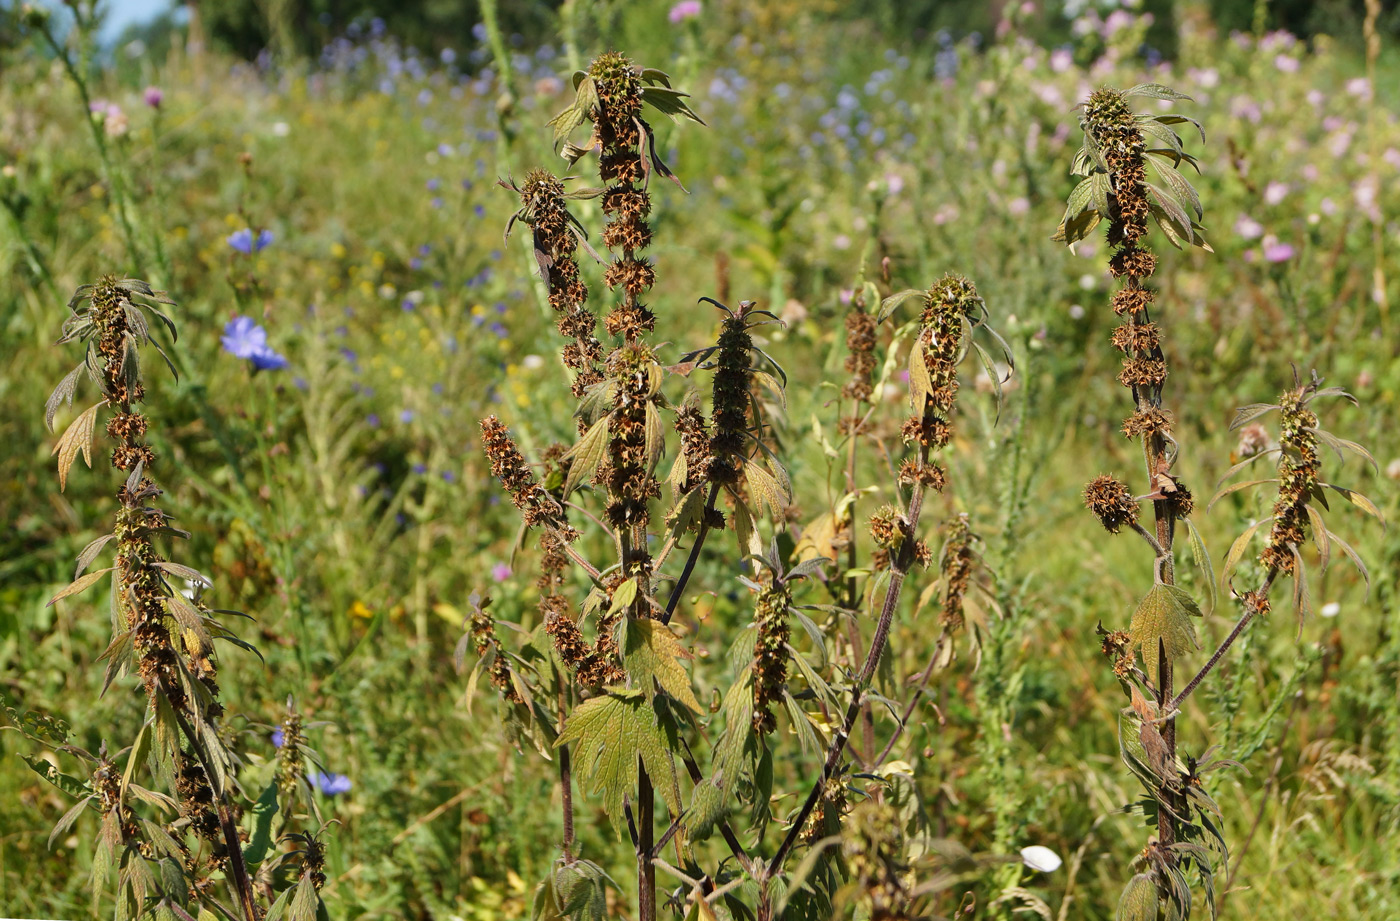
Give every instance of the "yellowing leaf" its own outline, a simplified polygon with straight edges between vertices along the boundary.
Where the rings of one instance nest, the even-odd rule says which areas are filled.
[[[66,477],[80,449],[87,464],[91,468],[91,448],[97,412],[105,403],[98,403],[86,410],[71,423],[51,453],[58,455],[58,467],[61,491],[66,488]]]
[[[1143,661],[1150,664],[1156,661],[1159,638],[1170,659],[1175,659],[1192,649],[1198,648],[1194,627],[1189,618],[1202,616],[1199,608],[1188,592],[1176,586],[1158,583],[1154,586],[1141,601],[1131,620],[1130,633],[1133,645],[1140,647]]]
[[[92,572],[82,576],[54,595],[45,606],[50,606],[59,600],[81,592],[95,583],[105,575],[113,571],[116,567],[110,567]]]
[[[667,625],[648,619],[635,619],[628,624],[624,652],[624,660],[628,673],[635,678],[649,698],[653,696],[652,679],[669,694],[697,714],[703,711],[701,705],[694,695],[690,678],[680,660],[688,655]]]

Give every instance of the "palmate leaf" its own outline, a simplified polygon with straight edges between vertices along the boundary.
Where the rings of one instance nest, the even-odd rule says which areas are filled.
[[[603,807],[620,839],[623,831],[624,798],[634,793],[639,782],[639,765],[644,765],[655,786],[673,815],[681,812],[678,781],[673,754],[678,745],[673,727],[663,726],[653,705],[640,690],[610,690],[604,694],[587,700],[569,716],[555,746],[573,745],[574,766],[592,793],[601,795]]]
[[[690,678],[679,659],[690,657],[668,627],[657,620],[637,618],[628,622],[623,654],[627,672],[645,692],[648,700],[654,697],[654,683],[695,713],[702,713],[702,708],[693,691]]]
[[[1129,630],[1133,646],[1139,646],[1144,663],[1155,662],[1159,639],[1169,658],[1174,659],[1199,646],[1190,617],[1201,617],[1202,613],[1189,593],[1177,586],[1158,583],[1144,597],[1133,614]]]

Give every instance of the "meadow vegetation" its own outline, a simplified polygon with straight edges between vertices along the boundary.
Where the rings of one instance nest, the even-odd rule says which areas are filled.
[[[1173,59],[1143,53],[1146,17],[1093,4],[1055,22],[1073,41],[1046,49],[1035,5],[1013,6],[992,35],[905,40],[807,2],[593,5],[574,2],[554,41],[532,48],[488,24],[432,57],[367,21],[307,60],[238,61],[177,41],[163,61],[117,52],[110,67],[36,19],[0,53],[1,342],[0,563],[0,911],[12,917],[80,917],[128,910],[101,844],[160,833],[73,807],[141,793],[145,818],[183,816],[196,852],[171,858],[236,904],[235,823],[252,849],[247,898],[299,915],[505,919],[568,909],[629,918],[778,911],[801,915],[1113,918],[1124,901],[1173,918],[1178,863],[1194,867],[1192,917],[1223,916],[1391,919],[1400,909],[1400,662],[1398,517],[1400,66],[1376,38],[1217,33],[1199,8],[1179,5]],[[610,766],[587,715],[660,721],[671,752]],[[171,659],[150,627],[127,642],[88,566],[107,568],[180,637]],[[1176,152],[1146,180],[1133,130]],[[650,849],[666,855],[653,915],[644,892]],[[1243,628],[1199,685],[1189,682],[1239,623]],[[89,456],[85,409],[109,400]],[[1113,133],[1124,156],[1075,151]],[[645,131],[608,114],[644,104]]]

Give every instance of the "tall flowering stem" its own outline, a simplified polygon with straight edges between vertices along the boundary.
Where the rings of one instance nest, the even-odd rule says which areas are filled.
[[[649,705],[661,680],[649,668],[680,650],[660,619],[652,596],[654,563],[648,547],[652,502],[661,492],[654,470],[665,444],[660,412],[670,408],[660,390],[665,373],[646,338],[657,318],[641,300],[655,283],[655,271],[644,253],[651,243],[649,177],[654,171],[675,179],[656,153],[652,129],[643,116],[643,107],[700,121],[663,72],[639,67],[620,54],[608,53],[574,76],[576,100],[552,121],[558,143],[588,121],[593,129],[586,145],[564,144],[564,157],[573,165],[591,150],[597,152],[603,188],[565,192],[563,182],[545,171],[533,170],[522,185],[502,183],[520,195],[522,207],[515,217],[533,228],[536,259],[565,337],[564,364],[573,371],[580,439],[571,450],[550,459],[555,485],[539,485],[502,425],[494,418],[483,421],[483,442],[494,471],[531,525],[543,526],[544,569],[539,582],[545,630],[562,664],[589,696],[570,716],[562,682],[555,685],[560,731],[556,748],[576,739],[584,752],[593,751],[585,710],[611,707],[631,715],[639,691]],[[641,754],[624,758],[636,783],[624,798],[610,798],[608,813],[617,821],[624,809],[638,860],[640,916],[647,921],[656,918],[652,775],[665,769],[657,791],[678,814],[679,796],[673,761],[647,761]],[[603,283],[618,296],[603,326],[618,342],[607,354],[598,339],[574,253],[587,237],[565,206],[568,199],[598,197],[607,220],[601,237],[610,254]],[[589,480],[605,493],[603,522],[616,544],[618,565],[600,572],[568,546],[576,532],[564,521],[570,493]],[[595,641],[587,643],[562,592],[564,557],[584,566],[596,585],[581,611],[597,611]],[[550,885],[562,893],[584,876],[591,886],[603,878],[595,866],[574,858],[570,807],[566,805],[565,861]],[[484,661],[507,661],[495,638],[476,628]],[[666,690],[698,710],[688,687],[667,686]],[[567,803],[571,803],[571,770],[560,769]],[[626,658],[640,644],[648,650],[640,660]],[[593,770],[595,758],[583,755],[581,763]]]
[[[931,454],[948,443],[953,409],[959,387],[956,372],[957,364],[971,347],[971,330],[985,323],[987,309],[970,280],[950,273],[924,293],[919,335],[910,354],[910,400],[913,413],[903,427],[906,442],[917,444],[916,457],[901,464],[899,480],[911,490],[905,510],[889,508],[873,517],[871,530],[877,545],[888,552],[890,576],[875,631],[840,725],[833,736],[821,773],[792,822],[781,845],[763,872],[763,885],[781,872],[787,857],[808,826],[809,819],[840,769],[843,756],[863,701],[885,649],[906,576],[916,562],[927,566],[933,556],[926,543],[917,536],[926,490],[941,491],[946,482],[945,470],[930,460]],[[882,315],[912,295],[908,291],[889,299]]]
[[[146,728],[157,740],[143,739],[161,776],[176,790],[181,814],[208,852],[202,857],[182,845],[174,852],[192,880],[191,891],[204,892],[208,872],[219,871],[230,881],[240,909],[250,921],[259,917],[237,827],[240,808],[230,787],[235,761],[220,735],[221,704],[213,642],[216,637],[238,642],[209,612],[199,593],[210,582],[195,569],[167,560],[156,547],[156,537],[188,537],[170,524],[170,515],[154,504],[162,492],[149,473],[156,456],[146,441],[149,420],[135,408],[145,397],[139,350],[147,345],[166,355],[150,334],[153,322],[164,323],[174,337],[174,324],[160,309],[174,302],[141,280],[107,277],[80,288],[70,302],[61,342],[85,342],[85,358],[57,387],[46,406],[50,426],[62,401],[71,401],[79,381],[84,375],[97,384],[103,398],[72,422],[56,447],[62,486],[80,450],[89,460],[90,442],[98,413],[104,407],[113,410],[105,430],[114,442],[111,464],[126,475],[117,495],[119,506],[114,531],[88,545],[79,558],[75,582],[56,596],[55,600],[84,589],[110,571],[114,579],[113,638],[107,653],[107,683],[132,666],[140,676],[149,716]],[[108,542],[116,544],[114,567],[83,575]],[[190,599],[172,589],[171,580],[188,579],[196,588]],[[143,855],[160,855],[173,839],[166,835],[164,845],[143,844]],[[140,885],[124,872],[123,887]],[[121,840],[130,846],[131,836],[123,833]],[[101,775],[94,782],[105,791]]]
[[[1073,246],[1104,220],[1108,220],[1109,270],[1119,283],[1111,305],[1123,322],[1112,333],[1111,342],[1124,356],[1118,381],[1133,394],[1134,410],[1122,425],[1125,436],[1141,439],[1148,477],[1147,492],[1139,496],[1118,477],[1104,473],[1088,483],[1084,495],[1087,506],[1111,534],[1126,528],[1140,535],[1154,553],[1154,583],[1137,608],[1127,631],[1099,628],[1103,649],[1131,701],[1119,728],[1121,757],[1149,794],[1143,810],[1158,832],[1133,861],[1134,874],[1120,897],[1118,917],[1127,921],[1190,916],[1191,892],[1185,873],[1193,869],[1214,914],[1214,863],[1228,861],[1228,849],[1215,823],[1221,811],[1203,787],[1202,775],[1229,762],[1202,763],[1178,754],[1176,712],[1255,616],[1269,612],[1269,589],[1280,574],[1293,575],[1299,611],[1307,604],[1300,546],[1312,530],[1326,566],[1330,545],[1337,541],[1308,503],[1323,487],[1317,475],[1317,445],[1319,438],[1356,448],[1320,431],[1308,404],[1316,394],[1343,392],[1300,381],[1275,405],[1246,407],[1234,420],[1237,428],[1276,408],[1284,414],[1282,446],[1247,459],[1236,470],[1267,454],[1280,451],[1279,494],[1268,543],[1259,560],[1265,572],[1259,588],[1239,595],[1245,613],[1204,667],[1177,694],[1174,689],[1174,661],[1198,645],[1192,619],[1203,614],[1190,594],[1175,584],[1173,553],[1179,526],[1188,529],[1193,553],[1214,591],[1209,554],[1190,519],[1194,497],[1173,473],[1178,451],[1171,414],[1161,406],[1166,371],[1161,330],[1152,320],[1153,291],[1146,281],[1156,272],[1156,258],[1143,242],[1152,219],[1172,245],[1209,248],[1196,221],[1203,215],[1199,198],[1177,169],[1196,164],[1171,126],[1196,123],[1183,115],[1135,115],[1127,100],[1138,97],[1166,100],[1187,98],[1158,84],[1143,84],[1123,92],[1106,87],[1093,93],[1081,109],[1085,143],[1075,156],[1073,172],[1086,178],[1074,189],[1055,239]],[[1231,572],[1260,523],[1245,531],[1228,554],[1225,577]],[[1152,501],[1152,527],[1139,522],[1139,502]],[[1161,184],[1148,181],[1151,168]]]
[[[1161,331],[1150,315],[1156,292],[1146,282],[1156,271],[1157,258],[1143,241],[1154,216],[1172,241],[1196,240],[1196,230],[1187,207],[1199,218],[1202,212],[1193,190],[1176,172],[1176,167],[1191,160],[1168,125],[1187,120],[1181,117],[1137,116],[1127,100],[1138,95],[1169,99],[1186,98],[1161,86],[1148,84],[1123,92],[1106,87],[1092,93],[1080,112],[1086,143],[1076,159],[1076,171],[1089,176],[1076,191],[1058,237],[1073,244],[1102,219],[1108,219],[1109,271],[1119,283],[1110,305],[1122,321],[1110,339],[1124,356],[1118,382],[1132,393],[1134,410],[1122,425],[1125,436],[1141,438],[1148,480],[1147,498],[1153,502],[1154,525],[1150,542],[1156,556],[1154,583],[1170,586],[1175,582],[1171,555],[1178,521],[1191,514],[1192,493],[1172,475],[1177,453],[1171,434],[1173,418],[1162,406],[1162,390],[1167,374]],[[1120,514],[1137,530],[1135,499],[1124,499],[1121,485],[1101,478],[1091,483],[1085,497],[1109,530],[1116,530]],[[1143,653],[1155,675],[1158,707],[1172,699],[1173,650],[1159,638],[1155,648],[1143,645]],[[1167,846],[1176,840],[1176,797],[1168,783],[1158,792],[1165,807],[1159,826],[1159,838]],[[1161,732],[1170,758],[1176,757],[1176,721],[1168,715]],[[1151,161],[1168,180],[1169,192],[1148,183],[1149,157],[1162,158],[1164,153],[1171,159]],[[1114,504],[1135,508],[1105,517]]]

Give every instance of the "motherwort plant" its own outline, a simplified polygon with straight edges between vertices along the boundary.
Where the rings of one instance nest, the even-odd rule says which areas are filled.
[[[850,481],[841,500],[812,499],[827,510],[791,540],[779,541],[796,502],[778,453],[770,416],[783,408],[786,375],[756,340],[755,329],[778,320],[748,300],[733,307],[700,297],[720,311],[718,339],[666,366],[651,338],[667,318],[645,302],[654,284],[651,178],[676,178],[659,156],[648,113],[700,121],[665,74],[608,52],[574,76],[575,101],[551,122],[571,166],[595,152],[601,188],[581,188],[538,168],[505,185],[521,203],[510,224],[526,224],[564,343],[561,354],[577,399],[578,442],[531,465],[499,418],[482,420],[482,444],[494,473],[540,541],[539,620],[518,645],[506,641],[486,602],[479,603],[463,642],[478,652],[468,692],[484,678],[498,690],[509,735],[557,764],[564,817],[559,859],[536,891],[535,917],[602,918],[607,910],[607,873],[581,856],[574,823],[575,786],[597,795],[616,833],[630,841],[636,860],[637,916],[652,921],[658,914],[658,869],[678,883],[664,900],[690,917],[825,917],[852,909],[882,918],[918,917],[957,876],[929,872],[938,861],[907,772],[880,769],[915,706],[891,709],[893,737],[881,752],[872,735],[854,759],[850,748],[857,721],[895,681],[880,675],[908,578],[936,560],[924,537],[926,495],[944,489],[959,367],[989,315],[972,282],[950,274],[928,289],[883,296],[875,284],[865,285],[858,315],[849,322],[851,357],[838,430],[848,439],[875,438],[862,422],[879,409],[898,354],[908,356],[911,414],[902,427],[903,444],[877,446],[891,462],[890,502],[870,517],[868,538],[858,538],[850,518],[856,495],[875,488]],[[734,533],[729,571],[736,572],[746,621],[731,631],[699,611],[692,582],[721,530]],[[945,634],[939,661],[946,665],[977,557],[965,518],[957,518],[941,558],[943,603],[928,626]],[[583,198],[600,201],[610,311],[597,323],[576,256],[592,247],[570,204]],[[877,382],[878,322],[912,300],[923,310],[895,332]],[[700,643],[729,651],[699,676]],[[793,745],[821,757],[808,764],[778,747]],[[709,372],[708,397],[686,381]],[[587,122],[592,130],[583,145],[568,141]],[[657,470],[669,449],[674,452],[664,483]],[[706,708],[696,683],[713,695]],[[786,800],[786,816],[769,811]],[[870,556],[860,566],[858,541]]]
[[[1120,897],[1119,921],[1190,918],[1193,897],[1188,872],[1197,878],[1212,916],[1216,911],[1214,869],[1229,858],[1219,824],[1220,808],[1204,787],[1205,774],[1233,762],[1186,755],[1178,744],[1176,718],[1182,704],[1212,671],[1244,628],[1270,610],[1269,591],[1281,575],[1294,579],[1294,603],[1300,619],[1308,607],[1303,547],[1311,536],[1325,569],[1334,545],[1362,566],[1351,547],[1327,529],[1314,505],[1326,506],[1325,489],[1333,489],[1373,513],[1374,506],[1353,491],[1326,483],[1321,476],[1318,443],[1366,454],[1360,447],[1321,430],[1311,404],[1317,396],[1348,396],[1344,391],[1297,378],[1276,404],[1256,404],[1240,409],[1231,428],[1249,425],[1274,409],[1282,414],[1282,432],[1272,448],[1266,435],[1226,477],[1264,457],[1278,456],[1279,477],[1231,485],[1219,495],[1262,484],[1277,484],[1279,493],[1273,515],[1250,526],[1231,546],[1222,576],[1242,611],[1237,624],[1198,672],[1177,691],[1177,666],[1198,647],[1193,618],[1203,616],[1195,597],[1178,585],[1174,568],[1178,532],[1184,531],[1213,596],[1215,578],[1205,545],[1191,518],[1196,510],[1192,493],[1175,470],[1180,454],[1175,417],[1162,403],[1167,375],[1162,328],[1154,321],[1156,257],[1144,241],[1153,223],[1174,246],[1194,245],[1210,251],[1198,222],[1204,214],[1197,194],[1180,172],[1182,165],[1197,166],[1173,126],[1200,124],[1180,114],[1136,114],[1131,99],[1182,100],[1190,98],[1157,84],[1142,84],[1125,91],[1100,88],[1079,109],[1084,142],[1073,160],[1073,173],[1085,177],[1074,189],[1055,239],[1072,246],[1087,237],[1101,221],[1108,221],[1109,272],[1119,282],[1110,304],[1122,323],[1112,332],[1111,343],[1123,356],[1118,382],[1132,394],[1132,409],[1122,425],[1123,435],[1140,441],[1146,469],[1146,488],[1139,493],[1113,474],[1098,475],[1085,487],[1085,504],[1111,534],[1129,529],[1141,537],[1153,554],[1152,583],[1124,630],[1099,628],[1103,649],[1130,700],[1119,730],[1121,757],[1146,791],[1143,799],[1127,808],[1144,816],[1157,831],[1133,862],[1134,873]],[[1239,591],[1229,581],[1252,536],[1269,524],[1269,542],[1258,559],[1262,573],[1257,585]],[[1140,520],[1146,502],[1151,502],[1151,521]]]
[[[92,441],[101,413],[108,412],[105,431],[112,440],[111,463],[122,475],[114,529],[89,543],[78,556],[73,582],[54,596],[52,604],[110,578],[112,640],[101,657],[107,661],[103,692],[129,672],[138,677],[146,713],[134,741],[112,754],[105,740],[96,756],[69,742],[66,730],[54,722],[19,721],[46,731],[29,735],[87,763],[88,779],[64,774],[49,762],[32,759],[35,770],[79,801],[55,826],[50,844],[89,811],[97,812],[100,826],[93,863],[92,894],[94,912],[117,873],[115,918],[134,918],[152,910],[159,917],[213,916],[255,921],[317,917],[324,854],[315,834],[293,835],[305,846],[299,850],[274,848],[277,827],[279,778],[273,777],[257,801],[246,795],[239,777],[244,766],[219,691],[216,640],[254,651],[216,617],[238,612],[212,610],[203,598],[210,581],[195,568],[168,559],[161,545],[190,535],[172,525],[173,516],[157,503],[163,493],[152,473],[157,457],[147,438],[150,420],[140,409],[146,395],[141,354],[149,346],[171,362],[151,331],[158,322],[175,338],[175,325],[162,309],[175,303],[142,280],[106,277],[76,290],[60,343],[82,342],[83,360],[64,377],[46,404],[48,425],[85,379],[95,384],[100,397],[70,423],[55,447],[61,488],[79,454],[91,465]],[[283,770],[283,813],[304,783]],[[294,728],[285,760],[300,760],[306,750]],[[110,546],[114,555],[110,566],[87,571]],[[228,886],[228,902],[220,895],[220,879]]]

